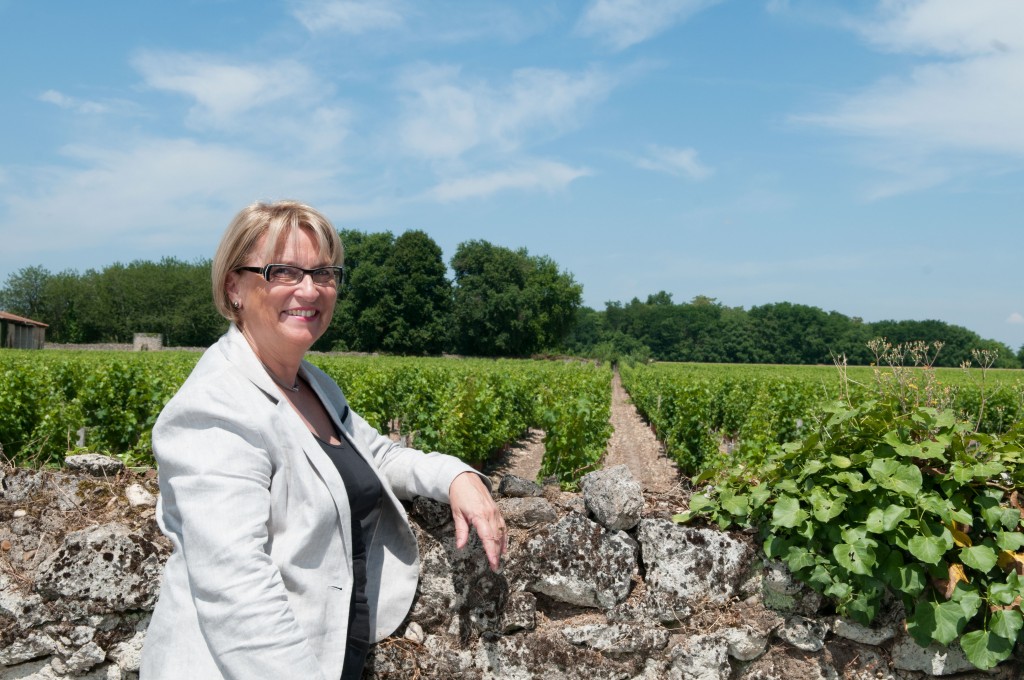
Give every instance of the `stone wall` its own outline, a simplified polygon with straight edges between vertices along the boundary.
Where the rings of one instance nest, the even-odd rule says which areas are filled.
[[[973,670],[957,647],[921,649],[905,635],[899,609],[890,609],[872,629],[829,615],[820,597],[793,582],[780,564],[763,564],[749,536],[674,524],[670,514],[679,510],[679,498],[644,496],[624,466],[588,475],[576,495],[509,476],[500,480],[496,494],[511,530],[510,551],[501,574],[491,573],[478,543],[457,551],[448,507],[421,498],[408,506],[422,555],[420,591],[407,621],[395,636],[376,646],[364,678],[606,680],[713,680],[922,679],[933,675],[1006,680],[1022,677],[1019,660],[987,673]],[[5,470],[0,495],[0,679],[135,678],[148,617],[157,595],[159,571],[170,549],[154,523],[155,477],[118,470],[116,462],[89,457],[69,462],[81,470],[63,473]]]

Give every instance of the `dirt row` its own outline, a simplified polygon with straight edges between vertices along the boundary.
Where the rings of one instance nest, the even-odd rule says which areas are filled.
[[[622,385],[617,371],[613,376],[611,413],[610,420],[614,430],[608,444],[603,466],[626,465],[646,492],[661,494],[670,493],[679,489],[681,480],[677,466],[665,455],[664,446],[657,440],[649,425],[641,418]],[[543,434],[541,430],[531,429],[525,437],[509,448],[488,468],[488,472],[495,477],[511,474],[534,481],[539,473],[544,453]]]

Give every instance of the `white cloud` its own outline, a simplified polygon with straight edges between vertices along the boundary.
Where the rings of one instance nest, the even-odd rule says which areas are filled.
[[[1013,312],[1007,317],[1006,322],[1010,324],[1021,325],[1019,324],[1024,324],[1024,315],[1019,312]]]
[[[328,195],[329,170],[282,158],[270,158],[221,144],[202,144],[192,140],[152,138],[137,141],[118,150],[82,145],[67,147],[62,151],[70,162],[66,166],[36,169],[31,177],[11,176],[11,183],[31,187],[24,191],[5,191],[2,212],[5,223],[19,226],[4,242],[8,253],[71,250],[109,243],[111,252],[130,244],[151,244],[214,243],[232,213],[255,199]]]
[[[190,111],[190,122],[199,125],[228,126],[237,116],[281,101],[298,102],[300,107],[306,107],[318,97],[318,87],[315,79],[306,67],[296,62],[284,60],[261,64],[236,64],[201,55],[163,52],[144,52],[134,57],[133,64],[150,88],[186,95],[195,100],[197,105]]]
[[[590,171],[585,168],[574,168],[557,162],[541,160],[510,169],[451,179],[443,182],[430,190],[426,197],[441,202],[447,202],[488,196],[503,190],[542,190],[551,192],[562,189],[576,179],[589,175]]]
[[[334,31],[350,34],[360,34],[376,30],[387,30],[399,27],[403,24],[403,9],[400,3],[385,0],[359,1],[337,0],[312,0],[296,4],[293,15],[311,32]]]
[[[876,198],[933,186],[956,176],[960,167],[977,167],[976,163],[959,162],[961,156],[1024,158],[1024,52],[1024,4],[1016,0],[979,0],[968,3],[951,0],[882,0],[874,16],[847,23],[875,48],[931,58],[900,74],[893,74],[857,92],[843,94],[829,111],[792,117],[795,121],[828,128],[878,144],[864,153],[876,157],[878,167],[898,177],[868,192]],[[903,166],[893,174],[893,165]]]
[[[84,114],[97,114],[104,113],[108,110],[108,106],[100,103],[71,97],[54,90],[48,90],[39,95],[39,100],[45,102],[53,104],[61,108]]]
[[[646,157],[636,158],[635,164],[641,168],[699,180],[707,178],[714,173],[712,169],[702,164],[697,158],[698,152],[692,148],[677,148],[657,146],[651,146]]]
[[[977,55],[1021,49],[1024,45],[1024,4],[1016,0],[973,0],[966,2],[959,0],[891,0],[880,3],[878,16],[872,20],[850,22],[867,39],[880,47],[898,52],[907,52],[955,55]]]
[[[441,66],[421,66],[407,70],[398,85],[405,91],[405,116],[400,125],[400,138],[411,153],[425,157],[447,159],[455,158],[478,146],[485,145],[492,149],[507,152],[517,149],[530,134],[544,138],[575,127],[587,106],[605,97],[614,84],[612,78],[596,70],[574,75],[563,71],[540,69],[521,69],[514,72],[508,82],[496,86],[489,83],[464,77],[458,68]]]
[[[702,10],[715,4],[721,0],[593,0],[577,24],[576,30],[583,35],[598,37],[611,45],[613,49],[621,50],[646,40],[666,30]]]

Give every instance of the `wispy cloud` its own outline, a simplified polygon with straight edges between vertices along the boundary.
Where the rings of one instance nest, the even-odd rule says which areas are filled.
[[[606,42],[615,50],[622,50],[665,31],[674,25],[715,4],[721,0],[592,0],[577,24],[576,31],[583,35],[596,37]]]
[[[968,4],[951,0],[893,0],[881,3],[875,16],[846,22],[876,49],[934,58],[902,74],[894,74],[858,92],[843,94],[829,111],[793,117],[795,121],[836,130],[840,133],[875,141],[886,148],[884,164],[900,159],[913,169],[906,178],[892,184],[896,194],[901,183],[909,190],[929,186],[954,173],[952,167],[936,168],[936,158],[944,154],[983,154],[1024,159],[1024,61],[1024,4],[1013,0],[980,0]]]
[[[697,157],[699,152],[692,148],[677,148],[658,146],[651,146],[646,155],[635,159],[635,164],[641,168],[689,178],[695,180],[705,179],[713,174],[713,170],[700,162]]]
[[[107,112],[109,109],[108,105],[93,101],[84,100],[69,96],[55,90],[47,90],[39,95],[39,100],[45,102],[53,104],[61,108],[83,114],[99,114]]]
[[[521,69],[513,72],[507,82],[495,84],[463,75],[460,69],[448,66],[421,65],[407,70],[398,83],[404,93],[405,113],[400,125],[400,137],[409,153],[429,158],[452,159],[480,146],[507,152],[518,149],[528,137],[548,138],[575,127],[590,105],[604,98],[614,85],[614,78],[595,70],[576,74],[550,69]]]
[[[323,168],[310,167],[284,159],[264,157],[250,151],[219,144],[204,144],[185,139],[150,138],[134,140],[119,149],[82,145],[70,146],[62,150],[69,163],[59,167],[36,168],[30,177],[11,175],[9,184],[26,190],[5,192],[0,210],[6,223],[20,225],[5,245],[10,253],[69,250],[115,240],[123,244],[133,244],[209,242],[211,233],[219,233],[229,216],[241,206],[256,199],[326,195],[329,175]],[[139,225],[147,225],[146,231],[139,231]]]
[[[427,194],[427,198],[441,202],[448,202],[489,196],[500,191],[511,190],[541,190],[550,192],[562,189],[574,180],[589,175],[590,171],[585,168],[574,168],[558,162],[542,160],[504,170],[460,177],[444,181],[433,188]]]
[[[1006,322],[1010,324],[1019,325],[1024,324],[1024,315],[1019,312],[1013,312],[1007,317]]]
[[[404,7],[401,3],[385,0],[354,1],[350,0],[308,0],[295,3],[292,14],[308,30],[314,33],[328,31],[355,34],[398,28],[403,24]]]
[[[282,101],[301,101],[308,107],[308,101],[317,99],[317,81],[307,67],[295,61],[283,60],[267,63],[232,63],[218,57],[184,53],[146,51],[135,56],[133,64],[143,77],[146,85],[151,88],[185,95],[196,102],[189,115],[190,122],[195,125],[220,127],[231,124],[237,116]]]

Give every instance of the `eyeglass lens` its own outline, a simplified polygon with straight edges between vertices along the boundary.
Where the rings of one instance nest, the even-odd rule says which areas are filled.
[[[314,283],[322,285],[339,285],[341,276],[341,270],[333,268],[324,268],[312,270],[304,270],[298,267],[286,265],[273,265],[268,268],[267,277],[271,281],[291,284],[298,283],[308,271]]]

